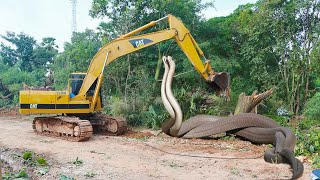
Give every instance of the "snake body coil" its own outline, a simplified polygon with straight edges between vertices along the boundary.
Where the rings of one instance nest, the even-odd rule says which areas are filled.
[[[256,143],[263,144],[273,144],[274,148],[266,150],[264,157],[265,161],[273,163],[290,163],[293,173],[292,179],[297,179],[302,175],[304,170],[302,162],[295,158],[293,153],[296,142],[296,137],[290,129],[280,126],[273,120],[267,117],[261,115],[250,113],[246,113],[234,115],[228,117],[224,117],[205,115],[200,115],[194,116],[182,123],[182,111],[177,101],[173,95],[171,86],[175,69],[175,64],[171,57],[164,57],[163,60],[165,67],[165,71],[161,87],[161,95],[163,103],[171,118],[162,125],[162,131],[166,134],[174,137],[189,138],[201,138],[225,132],[237,135]]]

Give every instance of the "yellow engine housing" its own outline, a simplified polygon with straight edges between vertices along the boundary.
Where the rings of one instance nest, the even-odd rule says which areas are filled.
[[[65,114],[91,113],[94,111],[98,111],[102,109],[101,104],[100,98],[98,98],[96,107],[91,109],[91,101],[92,97],[87,97],[87,100],[81,101],[74,101],[70,98],[69,91],[41,91],[29,90],[25,90],[20,92],[19,99],[20,108],[19,112],[22,114],[56,114],[67,113]]]

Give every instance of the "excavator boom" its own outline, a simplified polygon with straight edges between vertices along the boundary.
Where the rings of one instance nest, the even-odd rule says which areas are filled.
[[[30,90],[20,91],[20,113],[25,114],[63,114],[68,116],[68,118],[59,116],[35,118],[33,125],[34,131],[42,135],[55,136],[69,140],[80,141],[87,140],[91,135],[93,130],[108,131],[115,135],[120,135],[126,131],[126,122],[121,118],[116,118],[96,113],[102,109],[101,86],[105,67],[115,60],[120,57],[140,50],[166,40],[174,39],[185,54],[193,66],[209,85],[220,95],[229,95],[229,76],[226,72],[221,73],[217,73],[211,68],[210,61],[205,58],[204,54],[188,30],[181,21],[171,15],[169,15],[156,21],[153,21],[118,38],[100,48],[93,58],[88,69],[87,73],[71,73],[71,89],[63,91],[36,91]],[[139,35],[136,34],[155,25],[159,22],[164,20],[168,20],[169,28],[160,31]],[[200,59],[204,58],[204,63]]]
[[[90,65],[78,95],[74,97],[74,100],[82,100],[86,99],[86,93],[94,82],[98,79],[101,74],[104,64],[107,65],[118,58],[127,54],[129,54],[158,43],[164,41],[174,38],[179,46],[185,54],[194,67],[210,86],[221,95],[221,94],[229,96],[230,82],[228,73],[216,73],[212,68],[209,62],[205,57],[202,51],[190,33],[188,29],[184,26],[182,22],[172,15],[169,15],[156,21],[153,21],[148,24],[126,34],[121,36],[117,39],[102,47],[93,58]],[[169,25],[169,29],[165,30],[137,36],[132,36],[135,34],[153,26],[164,19],[168,19]],[[205,61],[204,64],[199,57],[203,57]],[[106,60],[107,53],[110,53],[107,58]]]

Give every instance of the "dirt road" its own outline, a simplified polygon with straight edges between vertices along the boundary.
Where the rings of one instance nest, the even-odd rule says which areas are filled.
[[[63,175],[77,179],[174,179],[287,179],[292,176],[289,165],[281,164],[274,164],[266,163],[261,156],[267,147],[266,145],[260,146],[253,145],[249,142],[236,139],[221,140],[188,140],[169,137],[163,135],[159,136],[150,136],[150,133],[130,133],[124,136],[118,137],[108,137],[100,135],[96,135],[87,142],[69,142],[62,140],[41,136],[34,134],[31,128],[31,117],[25,116],[2,116],[0,119],[0,146],[12,149],[17,148],[24,150],[28,150],[45,155],[50,167],[49,172],[39,179],[58,179]],[[259,157],[256,159],[225,159],[200,157],[182,156],[181,155],[193,155],[211,157],[234,158],[242,158]],[[308,179],[311,171],[309,165],[305,163],[305,173],[301,179]],[[73,163],[77,158],[83,162],[79,167]],[[179,153],[180,155],[175,155],[169,153]]]

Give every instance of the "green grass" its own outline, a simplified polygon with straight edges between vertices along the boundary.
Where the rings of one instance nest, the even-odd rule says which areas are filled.
[[[83,163],[84,162],[77,157],[75,161],[72,162],[73,164],[77,166],[81,166]]]

